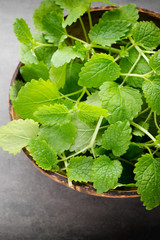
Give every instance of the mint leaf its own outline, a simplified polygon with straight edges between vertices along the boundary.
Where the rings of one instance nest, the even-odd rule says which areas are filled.
[[[160,167],[160,159],[158,158],[152,158],[154,157],[148,154],[146,154],[142,156],[142,157],[138,159],[138,163],[136,163],[134,172],[136,175],[135,174],[135,179],[137,182],[136,184],[138,188],[138,193],[141,194],[141,199],[146,207],[146,209],[150,210],[153,208],[154,208],[160,204],[160,175],[159,171]]]
[[[100,194],[104,192],[106,192],[111,189],[114,188],[115,184],[118,182],[118,178],[119,178],[122,172],[122,168],[121,163],[117,160],[115,160],[111,161],[110,158],[104,155],[96,159],[93,164],[92,171],[91,176],[92,174],[92,179],[94,188],[96,189],[98,194]]]
[[[109,115],[106,109],[104,109],[101,107],[94,106],[81,102],[78,106],[78,116],[81,121],[94,123],[96,120],[97,122],[100,117],[100,116],[104,116],[106,119]]]
[[[37,59],[35,55],[33,53],[32,49],[32,45],[30,44],[22,44],[21,42],[20,46],[19,55],[21,59],[21,62],[25,64],[28,64],[37,63]]]
[[[37,110],[34,114],[34,115],[41,124],[50,125],[62,125],[67,123],[71,121],[71,117],[68,110],[65,106],[66,105],[57,104],[53,104],[55,105],[49,105],[51,106],[44,105]]]
[[[84,101],[88,104],[91,104],[93,106],[101,107],[102,104],[100,100],[99,93],[97,90],[96,92],[95,92],[88,96],[86,101]]]
[[[149,65],[159,76],[160,74],[160,50],[156,51],[158,52],[154,52],[156,53],[150,57],[149,61]]]
[[[92,182],[91,174],[92,166],[94,161],[92,157],[81,156],[79,157],[74,157],[69,160],[69,163],[67,167],[67,175],[70,180],[71,181],[86,182]]]
[[[73,143],[76,136],[76,130],[73,124],[72,123],[68,123],[61,126],[57,125],[49,126],[42,126],[40,129],[39,133],[39,137],[42,141],[44,139],[54,150],[57,154],[61,154],[62,153],[66,150],[69,150],[70,147]]]
[[[128,56],[121,59],[120,64],[121,69],[121,73],[128,73],[137,59],[139,54],[137,50],[135,48],[131,48],[128,52]],[[142,56],[131,73],[134,74],[138,74],[143,75],[151,71],[151,69],[146,61]],[[128,76],[127,79],[127,84],[136,88],[142,88],[142,83],[144,82],[144,78],[133,76]]]
[[[141,137],[145,135],[145,133],[144,133],[138,129],[136,127],[133,132],[133,135]],[[142,122],[137,123],[145,129],[148,130],[149,128],[149,123],[141,121]]]
[[[59,95],[58,91],[55,85],[49,81],[45,81],[41,79],[39,81],[35,80],[33,80],[30,82],[26,83],[26,85],[19,91],[17,99],[13,102],[13,107],[17,114],[23,118],[30,118],[35,119],[34,115],[33,115],[36,110],[41,106],[45,105],[49,105],[55,102],[53,101],[59,97]]]
[[[100,86],[106,81],[113,81],[117,79],[119,77],[120,73],[120,69],[117,63],[115,61],[114,63],[114,58],[110,55],[109,55],[102,53],[101,54],[97,54],[92,57],[89,61],[85,63],[85,65],[82,69],[79,75],[80,77],[79,81],[79,85],[89,87],[87,88],[95,87],[95,88]]]
[[[56,68],[52,65],[49,72],[51,82],[55,84],[57,88],[58,89],[63,88],[65,84],[66,76],[66,68],[67,64],[64,64],[64,65],[57,68]]]
[[[143,89],[144,95],[146,98],[146,100],[148,104],[151,108],[152,110],[157,112],[158,115],[160,115],[160,103],[159,105],[160,101],[160,79],[156,79],[152,81],[148,80],[144,81],[142,89]]]
[[[132,130],[129,124],[130,123],[126,121],[122,122],[119,121],[109,126],[107,130],[104,133],[102,139],[102,147],[108,150],[112,150],[113,154],[116,156],[120,156],[124,154],[127,150],[129,147],[131,138],[132,138],[131,132]]]
[[[20,68],[20,72],[23,78],[26,82],[30,82],[32,79],[39,80],[41,78],[45,80],[48,80],[49,78],[49,71],[47,67],[44,63],[41,62],[36,64],[34,63],[23,66]]]
[[[52,60],[51,60],[53,65],[57,68],[64,65],[65,63],[69,63],[72,59],[79,58],[83,61],[85,56],[83,51],[81,51],[82,44],[81,46],[80,44],[80,49],[79,49],[75,46],[66,46],[57,50],[53,55]],[[83,50],[85,51],[85,47]]]
[[[138,113],[141,109],[142,102],[141,95],[138,90],[127,86],[123,87],[119,87],[118,83],[112,82],[105,82],[100,88],[100,93],[99,93],[101,101],[102,101],[102,107],[108,110],[109,114],[111,114],[108,118],[108,120],[110,124],[119,121],[131,120],[138,115]]]
[[[63,24],[63,27],[66,27],[68,25],[70,26],[74,21],[75,23],[77,19],[84,14],[87,10],[88,8],[89,10],[89,1],[87,0],[66,0],[68,1],[62,0],[55,0],[56,3],[61,6],[61,8],[65,9],[69,11],[68,15],[65,20]]]
[[[36,49],[35,47],[34,52],[38,61],[41,62],[42,62],[47,65],[48,68],[52,67],[51,66],[51,61],[53,54],[56,50],[56,48],[51,46],[52,47],[46,46],[48,47],[42,46],[37,48]]]
[[[9,91],[9,97],[11,101],[14,101],[17,97],[18,93],[22,87],[23,87],[25,83],[21,81],[17,80],[16,80],[10,88]]]
[[[128,4],[126,5],[125,5],[121,7],[108,11],[105,12],[102,17],[100,21],[104,21],[108,20],[106,21],[117,20],[127,20],[125,21],[132,23],[130,24],[136,23],[136,22],[138,19],[139,18],[138,11],[135,4]]]
[[[13,29],[16,36],[20,42],[24,44],[33,43],[33,38],[29,28],[25,20],[21,18],[21,19],[16,18],[13,25]]]
[[[0,145],[3,149],[4,151],[8,151],[9,153],[13,153],[14,155],[20,152],[22,148],[28,145],[30,139],[32,138],[36,138],[38,133],[39,128],[38,123],[30,119],[25,119],[27,120],[18,119],[20,120],[15,120],[8,123],[6,124],[8,125],[2,126],[0,128]]]
[[[157,48],[160,43],[160,29],[152,22],[142,21],[135,24],[133,30],[133,37],[136,44],[146,49],[147,50],[152,50],[156,48]]]
[[[57,158],[56,154],[52,148],[45,142],[47,141],[36,139],[31,139],[28,144],[27,149],[28,150],[30,155],[32,156],[36,163],[39,167],[45,170],[50,170],[55,171],[59,169],[57,165]]]
[[[159,129],[158,134],[156,137],[157,143],[160,144],[160,131]]]
[[[119,40],[125,38],[130,28],[130,23],[124,20],[114,20],[108,21],[101,21],[93,26],[89,33],[89,37],[92,43],[95,44],[99,44],[103,46],[110,46],[115,43]]]
[[[42,30],[43,32],[43,27],[42,20],[45,15],[51,12],[57,12],[61,14],[62,14],[62,9],[58,6],[56,4],[54,0],[45,0],[41,2],[40,6],[38,6],[35,10],[33,15],[33,19],[34,25],[37,30],[41,32]]]
[[[61,42],[66,38],[67,38],[66,30],[62,27],[63,18],[63,14],[58,12],[51,12],[43,16],[42,21],[42,26],[44,35],[45,33],[45,37],[50,43],[54,43],[55,46],[58,46],[60,42]]]

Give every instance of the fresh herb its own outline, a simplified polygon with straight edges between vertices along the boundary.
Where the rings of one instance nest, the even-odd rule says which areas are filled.
[[[20,42],[20,55],[23,65],[20,70],[22,81],[17,79],[10,89],[10,96],[15,112],[23,119],[15,120],[0,128],[0,145],[4,151],[15,154],[19,152],[25,146],[38,166],[45,170],[56,171],[66,173],[70,185],[75,181],[92,184],[99,194],[118,187],[131,187],[136,186],[146,209],[152,209],[160,204],[160,80],[160,51],[156,50],[160,43],[160,29],[151,21],[138,21],[139,15],[135,5],[131,4],[116,8],[103,14],[97,24],[93,24],[90,10],[91,0],[76,1],[50,0],[44,0],[34,13],[33,18],[34,26],[39,33],[32,33],[25,20],[21,19],[16,19],[13,26],[15,34]],[[84,35],[79,38],[68,32],[69,26],[78,20],[80,22]],[[89,32],[82,17],[83,13],[87,15],[90,29]],[[68,16],[64,19],[63,12],[64,8],[69,11]],[[109,0],[102,0],[101,2],[111,4]]]

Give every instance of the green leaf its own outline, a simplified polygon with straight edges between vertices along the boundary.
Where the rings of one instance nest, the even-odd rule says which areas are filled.
[[[159,105],[160,101],[160,79],[156,79],[152,81],[147,80],[145,81],[144,82],[142,87],[144,94],[144,95],[146,98],[146,100],[149,106],[151,107],[152,111],[156,111],[159,116],[160,114],[160,103]]]
[[[11,101],[14,101],[17,97],[18,93],[22,87],[23,87],[25,83],[21,81],[17,80],[16,80],[10,88],[9,91],[9,97]]]
[[[79,157],[74,157],[69,160],[69,163],[67,167],[67,175],[70,181],[74,181],[83,182],[92,182],[91,174],[92,166],[94,161],[92,157],[81,156]]]
[[[51,12],[57,12],[61,14],[62,14],[62,9],[58,6],[56,4],[54,0],[45,0],[41,2],[41,5],[36,8],[33,15],[33,19],[34,25],[37,30],[41,32],[42,30],[43,32],[43,27],[42,20],[45,15]]]
[[[27,146],[30,139],[32,138],[36,138],[38,133],[39,128],[38,123],[30,119],[25,119],[27,120],[18,119],[20,120],[15,120],[8,123],[6,124],[8,125],[2,126],[0,128],[0,145],[3,149],[4,151],[8,151],[9,153],[13,153],[14,155],[20,152],[23,147]]]
[[[37,63],[37,60],[35,56],[33,55],[32,46],[31,44],[21,44],[23,43],[20,44],[19,55],[21,59],[21,62],[25,64],[28,64]]]
[[[62,26],[63,18],[63,14],[58,12],[51,12],[47,14],[42,18],[42,24],[43,32],[45,35],[45,37],[50,43],[54,43],[55,46],[58,46],[60,42],[63,42],[66,37],[67,39],[67,35],[65,30]]]
[[[74,118],[73,121],[73,123],[77,130],[77,135],[75,139],[74,143],[71,147],[70,149],[71,153],[73,151],[77,152],[83,149],[88,146],[91,140],[95,129],[94,127],[87,124],[81,121],[77,118]]]
[[[85,65],[79,75],[80,77],[79,81],[79,85],[89,87],[87,88],[96,87],[94,88],[101,86],[104,82],[109,81],[113,81],[117,79],[119,77],[120,73],[120,69],[117,63],[115,62],[113,57],[109,55],[102,53],[101,54],[97,54],[92,57],[89,61],[85,63]]]
[[[70,26],[73,22],[77,22],[75,21],[86,12],[90,5],[89,2],[89,0],[66,0],[68,1],[64,0],[55,0],[56,3],[61,6],[61,8],[68,10],[69,12],[63,24],[63,27],[66,27],[68,25]]]
[[[65,63],[69,63],[72,59],[79,58],[83,61],[85,56],[84,53],[86,49],[81,47],[83,46],[81,45],[80,44],[80,49],[77,48],[79,47],[73,46],[66,46],[57,50],[53,55],[52,60],[51,60],[53,65],[57,68],[64,65]]]
[[[82,88],[78,85],[79,73],[81,70],[81,68],[83,65],[79,63],[75,62],[70,61],[72,62],[69,64],[67,64],[66,71],[66,75],[65,84],[63,89],[61,89],[61,92],[64,94],[68,94],[79,90]],[[76,95],[69,97],[76,100],[78,99],[76,98],[78,98],[80,94],[76,94]]]
[[[121,7],[108,11],[105,12],[102,17],[100,21],[107,21],[116,20],[114,21],[121,20],[127,20],[125,21],[132,23],[130,24],[136,23],[136,22],[138,19],[139,18],[138,11],[135,4],[128,4],[126,5],[125,5]]]
[[[110,46],[115,43],[119,40],[125,38],[127,35],[129,31],[130,27],[131,24],[128,22],[124,20],[114,20],[108,21],[108,20],[106,21],[101,21],[93,26],[89,33],[89,37],[92,43],[94,44],[98,44],[104,46]]]
[[[105,82],[100,88],[100,93],[99,93],[101,101],[102,101],[102,107],[108,110],[109,114],[111,114],[108,118],[109,123],[114,123],[118,121],[132,120],[132,119],[136,117],[141,110],[142,101],[141,96],[141,95],[138,90],[127,86],[123,87],[120,87],[117,83],[113,82]]]
[[[56,50],[56,48],[54,47],[49,47],[42,46],[37,48],[36,49],[35,47],[34,52],[38,61],[41,62],[42,62],[47,65],[48,68],[51,67],[51,61],[53,54]]]
[[[150,210],[153,208],[154,208],[160,204],[160,170],[159,172],[160,166],[160,159],[158,158],[152,158],[154,157],[148,154],[144,154],[141,158],[138,159],[138,163],[136,163],[134,172],[136,175],[135,174],[135,179],[137,182],[136,184],[138,188],[138,193],[141,194],[141,199],[146,207],[146,209]]]
[[[13,29],[16,36],[20,42],[24,44],[33,43],[33,38],[29,28],[25,20],[21,18],[21,19],[16,18],[13,25]]]
[[[128,52],[128,56],[121,59],[120,63],[121,73],[128,73],[134,64],[137,59],[139,54],[135,48],[131,48]],[[138,74],[143,75],[151,71],[152,70],[149,66],[145,59],[142,56],[131,73],[134,74]],[[144,78],[133,76],[128,76],[127,79],[127,84],[136,88],[142,88],[142,83],[144,82]]]
[[[159,75],[160,75],[160,50],[156,51],[158,52],[154,52],[156,53],[150,57],[149,61],[149,65],[154,71],[155,72]]]
[[[73,143],[76,136],[76,130],[73,124],[72,123],[68,123],[61,126],[57,125],[49,126],[42,126],[40,129],[39,136],[41,140],[45,139],[47,143],[54,149],[57,154],[61,154],[62,153],[66,150],[69,150],[70,147]]]
[[[135,24],[133,30],[133,37],[136,44],[146,49],[147,50],[152,50],[157,48],[160,43],[160,29],[152,22],[142,21]]]
[[[131,132],[132,130],[128,121],[121,122],[119,121],[109,126],[107,130],[105,131],[103,136],[102,139],[102,145],[105,149],[109,150],[113,150],[112,151],[115,156],[120,156],[124,154],[127,150],[129,147],[131,138],[132,138]]]
[[[102,104],[100,100],[99,93],[97,90],[96,92],[95,92],[88,96],[86,101],[84,101],[88,104],[91,104],[93,106],[101,107]]]
[[[39,81],[35,80],[33,80],[30,82],[26,83],[26,85],[19,91],[17,99],[14,101],[13,106],[17,114],[23,118],[30,118],[35,119],[34,115],[33,115],[36,110],[41,106],[45,105],[49,105],[55,102],[53,101],[59,97],[59,95],[58,91],[55,85],[49,81],[45,81],[41,79]]]
[[[49,72],[51,82],[55,84],[58,90],[59,89],[64,88],[66,77],[66,68],[67,64],[64,64],[64,65],[57,68],[56,68],[52,65]]]
[[[142,155],[143,151],[143,149],[139,147],[136,143],[132,142],[129,147],[129,148],[125,154],[122,156],[126,159],[132,161],[136,160]]]
[[[30,155],[32,156],[36,163],[39,167],[45,170],[48,170],[55,171],[59,169],[57,165],[57,157],[55,151],[45,142],[47,141],[36,139],[31,139],[28,144],[27,150],[28,150]]]
[[[81,102],[78,106],[78,116],[81,121],[94,123],[96,120],[97,122],[100,117],[100,116],[104,116],[106,119],[109,115],[106,109],[104,109],[101,107],[94,106],[87,104],[83,102]]]
[[[20,72],[23,78],[26,82],[30,82],[32,79],[39,80],[41,78],[45,80],[48,80],[49,78],[49,71],[47,67],[44,63],[41,62],[36,64],[34,63],[23,66],[20,68]]]
[[[92,179],[94,188],[96,189],[98,194],[100,194],[104,192],[106,192],[111,189],[114,188],[115,184],[118,182],[118,178],[119,178],[122,172],[122,167],[121,163],[117,160],[115,160],[111,161],[110,158],[104,155],[102,156],[101,156],[94,161],[92,169]]]
[[[51,106],[44,105],[37,110],[34,114],[34,115],[41,124],[50,125],[63,125],[71,121],[71,117],[68,110],[65,106],[66,105],[57,104],[53,104],[55,105],[49,105]]]

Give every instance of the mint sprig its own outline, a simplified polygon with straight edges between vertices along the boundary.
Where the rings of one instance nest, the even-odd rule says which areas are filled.
[[[93,15],[90,11],[91,0],[76,1],[72,0],[44,0],[34,13],[33,18],[34,25],[38,33],[32,33],[24,19],[16,19],[13,26],[15,34],[20,42],[20,55],[23,65],[20,70],[21,76],[24,81],[17,80],[10,89],[10,97],[15,111],[22,119],[14,121],[0,128],[0,146],[11,153],[15,154],[19,152],[21,148],[26,147],[38,166],[45,170],[56,171],[67,175],[70,186],[73,182],[83,182],[92,184],[99,194],[120,187],[130,188],[136,186],[143,202],[147,209],[152,209],[160,204],[160,170],[159,166],[160,158],[160,76],[160,54],[156,49],[160,44],[160,30],[152,21],[138,21],[139,15],[135,4],[130,4],[107,11],[100,17],[94,26],[92,19]],[[69,26],[76,22],[78,19],[83,31],[80,38],[69,32]],[[88,16],[89,30],[82,17],[84,13]],[[64,8],[69,11],[68,16],[64,19],[63,12]],[[110,4],[109,0],[100,1]]]

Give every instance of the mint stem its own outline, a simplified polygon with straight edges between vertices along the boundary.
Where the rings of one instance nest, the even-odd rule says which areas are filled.
[[[93,48],[96,48],[103,49],[108,51],[111,50],[111,52],[118,54],[120,54],[120,50],[112,47],[107,47],[106,45],[106,47],[94,44],[91,44],[92,49]]]
[[[85,27],[83,21],[81,17],[79,17],[79,18],[82,28],[85,38],[85,39],[88,44],[89,41]]]
[[[100,117],[94,132],[90,143],[89,146],[91,149],[93,146],[96,138],[101,125],[103,118],[103,116]]]
[[[92,23],[92,19],[90,11],[90,8],[88,11],[88,16],[90,28],[91,29],[93,25]]]
[[[157,115],[155,111],[154,113],[154,118],[155,126],[156,126],[159,131],[160,129],[160,128],[157,121]]]
[[[154,143],[156,140],[153,136],[153,135],[149,133],[146,129],[134,122],[131,122],[131,126],[132,125],[138,129],[143,132],[149,137],[153,140]]]

